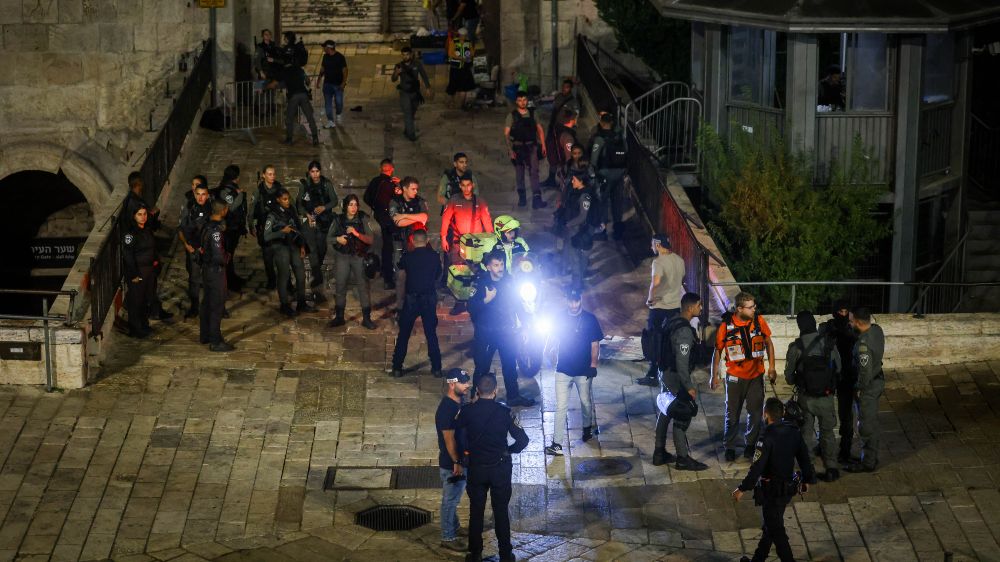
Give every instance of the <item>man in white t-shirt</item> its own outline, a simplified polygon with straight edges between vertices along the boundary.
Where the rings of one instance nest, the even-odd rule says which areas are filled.
[[[660,332],[667,322],[680,312],[680,303],[683,291],[683,282],[685,274],[685,265],[682,257],[672,252],[669,238],[666,233],[657,233],[652,238],[652,249],[656,256],[653,260],[651,271],[651,282],[646,302],[649,312],[646,328],[655,343]],[[658,386],[657,366],[654,358],[650,363],[646,376],[635,380],[637,384],[648,386]],[[655,344],[651,349],[658,349],[659,345]]]

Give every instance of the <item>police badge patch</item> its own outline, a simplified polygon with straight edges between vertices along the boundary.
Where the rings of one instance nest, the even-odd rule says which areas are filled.
[[[589,210],[591,206],[591,202],[590,198],[585,198],[582,202],[582,206],[584,211],[588,211]]]
[[[757,448],[753,456],[751,463],[755,463],[759,460],[762,455],[762,452],[760,448]]]
[[[225,197],[225,201],[229,204],[232,204],[234,200],[233,196],[231,194],[227,194]]]
[[[474,286],[472,286],[471,288],[470,286],[469,292],[470,298],[476,294],[477,290],[478,289]]]
[[[265,223],[265,230],[270,230],[272,226],[272,222],[271,220],[267,220]]]
[[[131,244],[134,239],[133,235],[131,234],[126,234],[124,238],[125,244],[127,245]]]
[[[310,201],[310,196],[307,192],[303,197],[303,201],[307,201],[306,202]]]
[[[870,356],[865,354],[859,356],[859,361],[862,367],[867,367],[870,360]]]
[[[512,418],[513,424],[515,427],[522,428],[521,423],[520,425],[519,417],[516,413],[512,413]]]
[[[216,242],[220,242],[222,238],[221,232],[214,232],[212,236],[214,241]]]
[[[679,348],[681,355],[686,355],[689,353],[690,349],[690,344],[680,344]]]

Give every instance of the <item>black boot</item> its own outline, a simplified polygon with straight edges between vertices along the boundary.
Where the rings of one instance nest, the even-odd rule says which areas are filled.
[[[532,209],[538,209],[545,208],[549,205],[544,201],[539,194],[535,194],[533,198]]]
[[[527,203],[526,196],[526,192],[524,191],[518,191],[518,207],[525,207]]]
[[[655,466],[660,466],[667,463],[672,462],[675,460],[674,456],[670,453],[666,451],[665,447],[660,446],[654,449],[652,464]]]
[[[342,306],[337,306],[335,309],[335,317],[328,323],[329,327],[336,327],[343,326],[345,323],[344,313],[346,308]]]
[[[371,306],[362,308],[363,317],[361,325],[367,329],[372,330],[376,329],[376,324],[372,321],[371,316]]]
[[[303,300],[302,301],[298,301],[296,311],[298,313],[304,313],[302,312],[310,313],[315,312],[318,310],[311,305],[309,305],[307,301]]]
[[[581,440],[584,442],[586,442],[593,438],[592,428],[589,425],[583,428]]]

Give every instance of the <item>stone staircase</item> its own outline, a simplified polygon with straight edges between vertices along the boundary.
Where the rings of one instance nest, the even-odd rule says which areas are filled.
[[[282,2],[281,19],[282,29],[293,31],[305,37],[307,42],[332,38],[342,43],[353,42],[376,42],[384,39],[381,28],[383,17],[381,0],[286,0]],[[424,24],[424,11],[422,7],[422,0],[389,0],[388,5],[389,32],[409,34]]]
[[[969,234],[966,242],[965,275],[965,282],[1000,282],[1000,202],[989,204],[974,204],[968,212]],[[1000,286],[996,287],[975,287],[968,290],[961,305],[962,311],[1000,311]]]

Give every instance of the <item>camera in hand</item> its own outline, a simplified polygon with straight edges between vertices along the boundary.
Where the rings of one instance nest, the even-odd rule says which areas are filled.
[[[465,473],[460,475],[454,475],[447,478],[447,482],[450,484],[454,484],[461,481],[465,481],[466,479]]]

